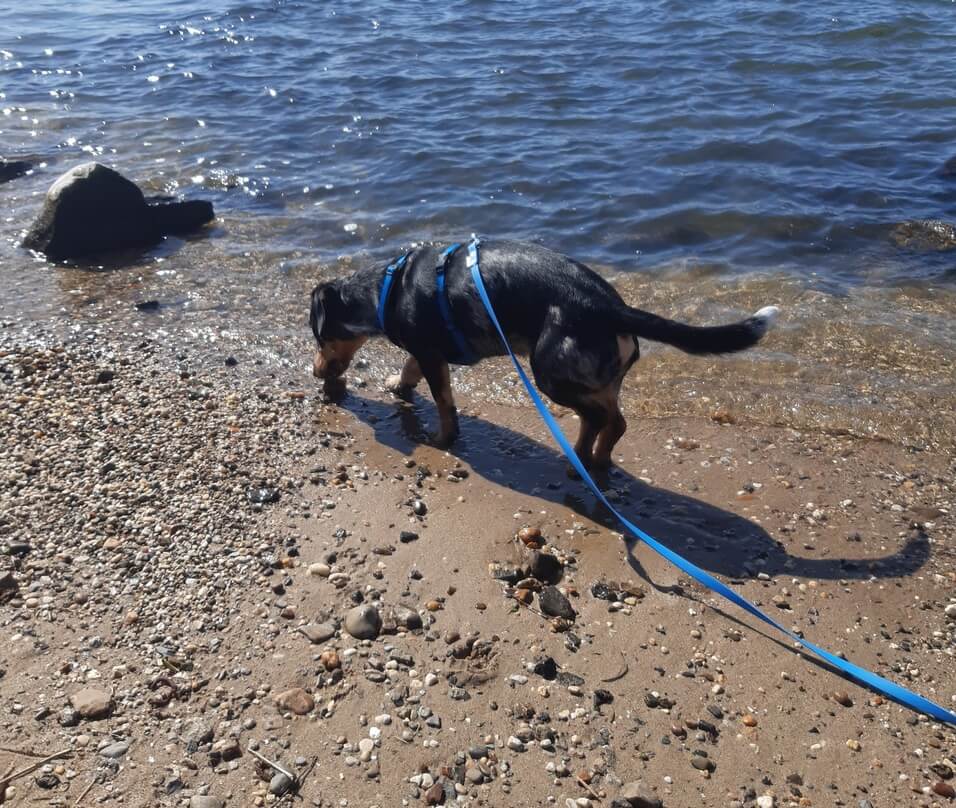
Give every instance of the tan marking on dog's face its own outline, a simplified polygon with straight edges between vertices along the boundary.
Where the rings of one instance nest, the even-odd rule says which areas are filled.
[[[326,340],[315,353],[313,365],[313,373],[315,377],[323,380],[339,378],[345,373],[358,349],[367,341],[367,337],[362,336],[349,340]]]

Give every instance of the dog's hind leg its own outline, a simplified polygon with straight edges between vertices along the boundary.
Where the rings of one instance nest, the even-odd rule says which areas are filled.
[[[433,438],[433,442],[439,447],[446,447],[452,443],[459,434],[459,428],[457,412],[450,384],[450,377],[448,363],[442,358],[419,358],[419,365],[437,406],[439,418],[439,431]]]
[[[408,396],[411,392],[423,378],[423,373],[418,361],[415,357],[409,355],[400,373],[391,375],[386,379],[385,386],[386,390],[398,396]]]
[[[599,468],[608,468],[612,462],[611,455],[614,447],[627,430],[627,423],[619,408],[618,399],[620,387],[619,381],[600,396],[605,405],[606,424],[597,437],[594,453],[594,467]]]
[[[593,454],[595,442],[607,427],[607,418],[605,408],[587,403],[579,402],[571,405],[580,419],[579,434],[574,449],[582,463],[588,468],[592,465],[594,458]]]

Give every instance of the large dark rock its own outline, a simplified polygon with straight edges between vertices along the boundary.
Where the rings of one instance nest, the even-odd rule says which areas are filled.
[[[912,220],[896,225],[890,235],[891,240],[899,247],[918,250],[929,250],[940,251],[956,249],[956,228],[951,224],[938,220]]]
[[[213,204],[203,201],[175,202],[147,200],[137,186],[114,170],[101,164],[91,162],[75,167],[60,177],[49,190],[42,210],[23,242],[24,247],[43,253],[53,261],[74,258],[126,248],[150,246],[169,234],[182,234],[196,229],[214,219]]]
[[[27,173],[33,167],[30,163],[22,161],[7,161],[0,159],[0,184],[10,181]]]
[[[940,176],[949,179],[956,179],[956,155],[945,162],[939,172]]]

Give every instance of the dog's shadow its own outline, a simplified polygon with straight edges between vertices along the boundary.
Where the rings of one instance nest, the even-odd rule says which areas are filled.
[[[699,567],[732,580],[751,578],[761,573],[826,580],[902,577],[916,572],[928,561],[930,548],[925,536],[910,539],[897,553],[877,558],[808,558],[792,555],[760,526],[740,516],[691,497],[641,482],[623,469],[615,468],[600,483],[617,509],[643,529]],[[509,428],[474,417],[461,416],[461,434],[451,452],[469,465],[475,474],[519,492],[569,507],[579,514],[614,531],[623,527],[580,481],[567,478],[565,460],[558,451]],[[339,406],[373,428],[376,440],[402,454],[409,454],[427,438],[421,415],[423,399],[382,401],[349,393],[335,400]],[[625,532],[630,565],[637,574],[655,587],[632,550],[640,542]]]

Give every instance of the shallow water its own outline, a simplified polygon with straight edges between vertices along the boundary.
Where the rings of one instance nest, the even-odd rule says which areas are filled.
[[[61,330],[90,323],[126,336],[156,330],[195,346],[211,362],[228,353],[266,366],[306,366],[305,295],[318,276],[390,256],[411,239],[457,239],[470,232],[537,240],[589,262],[615,277],[634,304],[700,322],[736,316],[773,300],[786,306],[781,331],[755,354],[715,362],[649,349],[634,375],[629,406],[636,412],[708,412],[719,403],[758,420],[887,436],[926,446],[953,434],[956,252],[901,251],[887,237],[895,222],[918,218],[956,219],[956,182],[939,171],[956,152],[956,34],[952,3],[668,3],[564,5],[463,0],[431,7],[375,2],[341,5],[291,1],[199,4],[191,0],[137,0],[117,4],[35,2],[0,7],[0,155],[36,159],[37,171],[0,188],[0,319],[9,322],[43,322]],[[47,188],[64,169],[91,157],[114,164],[149,190],[212,198],[221,217],[212,230],[185,242],[175,240],[107,270],[48,267],[15,247]],[[459,384],[513,394],[499,372],[459,372]],[[399,358],[388,351],[371,354],[370,380]],[[156,314],[138,313],[131,304],[152,298],[163,304]]]

